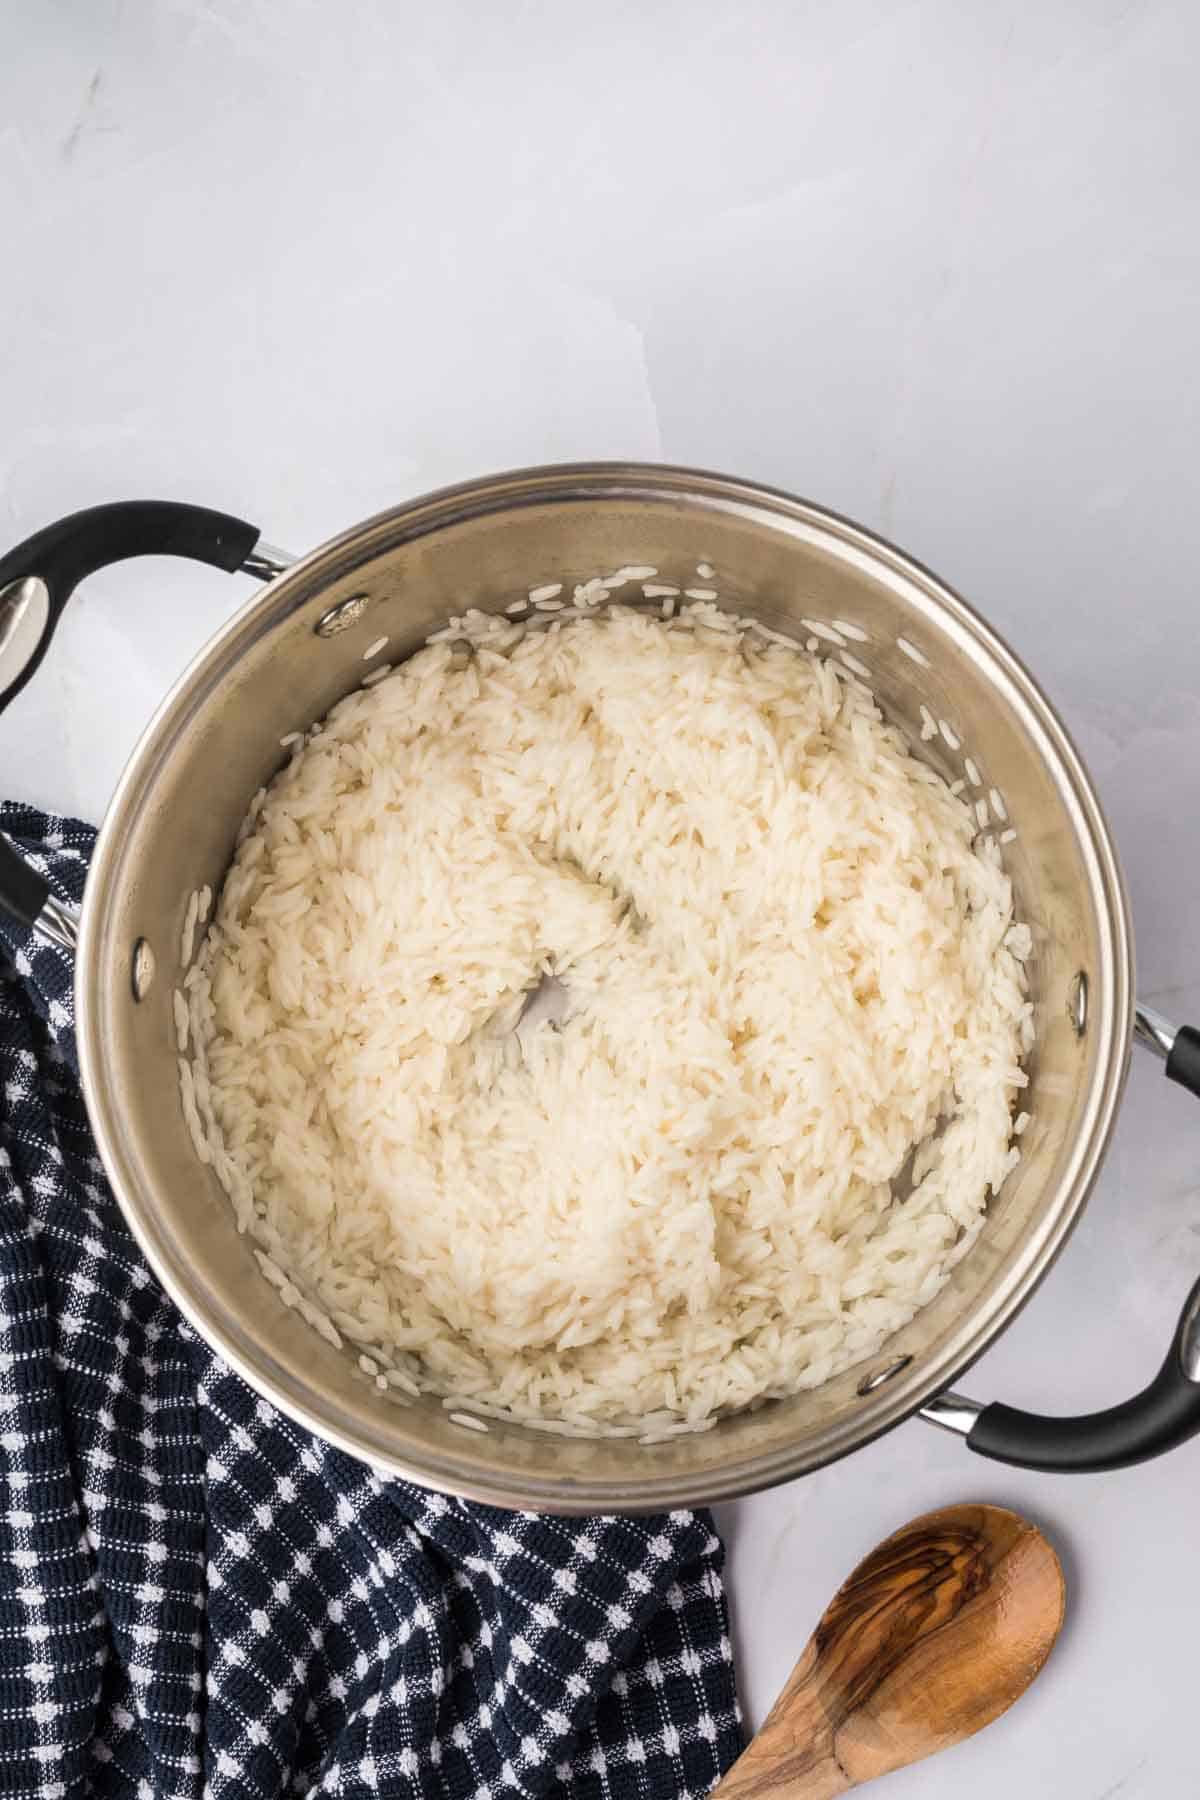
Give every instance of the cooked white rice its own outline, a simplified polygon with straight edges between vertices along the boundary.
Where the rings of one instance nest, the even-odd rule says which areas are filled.
[[[180,1061],[184,1110],[282,1298],[348,1341],[384,1384],[579,1436],[597,1430],[654,1441],[765,1397],[814,1386],[875,1349],[936,1293],[981,1226],[986,1202],[1016,1160],[1011,1113],[1032,1031],[1021,966],[1030,946],[995,845],[976,842],[974,810],[913,755],[853,674],[695,604],[670,621],[621,607],[578,621],[541,617],[537,631],[474,613],[377,684],[340,702],[253,805],[200,956],[186,980],[193,1062]],[[540,1005],[515,1029],[544,976],[560,986],[560,1010]]]

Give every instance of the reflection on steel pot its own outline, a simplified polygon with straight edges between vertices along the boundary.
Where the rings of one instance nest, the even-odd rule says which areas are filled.
[[[1165,1450],[1200,1429],[1200,1285],[1188,1299],[1162,1371],[1136,1399],[1086,1418],[1048,1419],[945,1392],[1027,1300],[1079,1215],[1110,1139],[1134,1032],[1165,1059],[1167,1074],[1200,1093],[1200,1035],[1134,1006],[1130,919],[1116,853],[1087,774],[1047,699],[1011,652],[962,600],[917,563],[853,524],[785,494],[705,473],[664,467],[615,464],[530,470],[477,481],[392,509],[292,563],[243,522],[190,506],[143,502],[97,508],[54,524],[0,559],[0,705],[33,675],[74,586],[91,571],[127,556],[165,552],[256,574],[270,584],[226,624],[173,688],[129,761],[99,838],[78,926],[76,1004],[84,1089],[100,1152],[128,1222],[164,1286],[205,1338],[260,1391],[311,1429],[354,1454],[413,1480],[501,1505],[567,1512],[653,1509],[729,1498],[795,1476],[850,1451],[919,1410],[987,1456],[1046,1469],[1113,1468]],[[880,1357],[809,1392],[724,1419],[710,1432],[657,1445],[553,1438],[512,1424],[465,1435],[435,1400],[397,1409],[357,1376],[353,1359],[317,1339],[295,1314],[265,1300],[261,1274],[214,1176],[197,1161],[179,1103],[172,1008],[185,910],[195,889],[220,886],[249,797],[282,766],[280,739],[316,720],[362,679],[364,647],[382,635],[404,656],[464,602],[499,612],[540,582],[578,583],[621,565],[652,565],[661,581],[688,586],[700,559],[718,568],[722,603],[804,638],[807,620],[842,622],[886,712],[918,738],[923,707],[946,727],[926,750],[951,780],[967,757],[1003,796],[1015,836],[1006,848],[1020,916],[1034,927],[1030,980],[1038,1020],[1022,1160],[992,1204],[984,1233],[938,1297],[890,1340]],[[0,838],[0,904],[68,948],[77,923]]]

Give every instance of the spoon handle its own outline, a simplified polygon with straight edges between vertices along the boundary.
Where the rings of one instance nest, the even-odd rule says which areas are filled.
[[[712,1793],[708,1800],[811,1800],[834,1800],[856,1784],[837,1761],[835,1732],[818,1687],[819,1652],[815,1635],[810,1641],[758,1734]]]

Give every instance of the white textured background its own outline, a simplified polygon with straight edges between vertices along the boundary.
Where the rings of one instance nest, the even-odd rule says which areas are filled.
[[[799,490],[894,536],[975,600],[1040,673],[1090,760],[1125,856],[1137,914],[1142,994],[1178,1016],[1200,1017],[1200,490],[1200,14],[1180,0],[777,0],[527,1],[1,0],[0,37],[0,536],[13,542],[67,509],[132,494],[190,498],[246,515],[295,550],[405,496],[495,467],[556,458],[634,456],[703,463]],[[1195,1619],[1200,1601],[1200,1444],[1130,1474],[1073,1481],[1021,1476],[974,1461],[953,1441],[913,1423],[855,1459],[725,1513],[743,1692],[756,1720],[787,1673],[829,1591],[875,1539],[924,1507],[975,1496],[1019,1504],[1054,1533],[1071,1582],[1069,1627],[1040,1682],[1008,1718],[964,1748],[890,1782],[894,1796],[1170,1800],[1196,1791]],[[1139,1064],[1105,1176],[1078,1234],[1031,1308],[971,1376],[972,1391],[1053,1408],[1105,1403],[1150,1374],[1200,1258],[1200,1112]],[[11,795],[98,815],[137,732],[166,685],[249,584],[181,565],[142,563],[107,572],[76,597],[41,677],[0,722],[0,784]]]

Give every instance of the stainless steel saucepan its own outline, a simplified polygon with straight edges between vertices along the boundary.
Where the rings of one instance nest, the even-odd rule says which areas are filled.
[[[924,567],[859,527],[789,495],[718,476],[668,467],[613,464],[528,470],[469,483],[394,508],[296,560],[265,547],[253,526],[190,506],[141,502],[97,508],[53,525],[0,559],[0,705],[33,675],[74,586],[93,570],[126,557],[164,552],[255,573],[268,585],[212,639],[167,697],[129,761],[99,837],[78,922],[1,838],[0,901],[38,932],[75,950],[77,1028],[85,1094],[100,1153],[129,1224],[163,1285],[202,1335],[263,1395],[342,1449],[417,1482],[506,1506],[564,1512],[640,1510],[722,1500],[796,1476],[851,1451],[919,1410],[989,1457],[1052,1470],[1111,1468],[1163,1451],[1200,1429],[1200,1283],[1187,1299],[1162,1370],[1135,1399],[1088,1417],[1052,1420],[946,1391],[1028,1299],[1078,1218],[1109,1142],[1135,1032],[1166,1059],[1166,1073],[1200,1093],[1200,1035],[1135,1008],[1130,918],[1117,855],[1086,770],[1038,684],[975,612]],[[388,659],[408,654],[465,603],[500,611],[544,581],[580,582],[628,564],[653,565],[661,581],[692,587],[698,561],[713,564],[723,603],[823,646],[866,667],[884,709],[918,741],[923,717],[941,722],[924,751],[951,780],[970,770],[1007,811],[1005,856],[1036,944],[1029,970],[1038,1019],[1021,1162],[992,1204],[983,1234],[940,1295],[870,1361],[805,1394],[722,1420],[711,1432],[656,1445],[557,1439],[513,1426],[466,1433],[435,1402],[397,1409],[269,1293],[214,1176],[197,1161],[179,1103],[172,1010],[185,908],[197,887],[220,887],[249,798],[283,763],[280,738],[315,721],[365,676],[364,649],[386,633]]]

